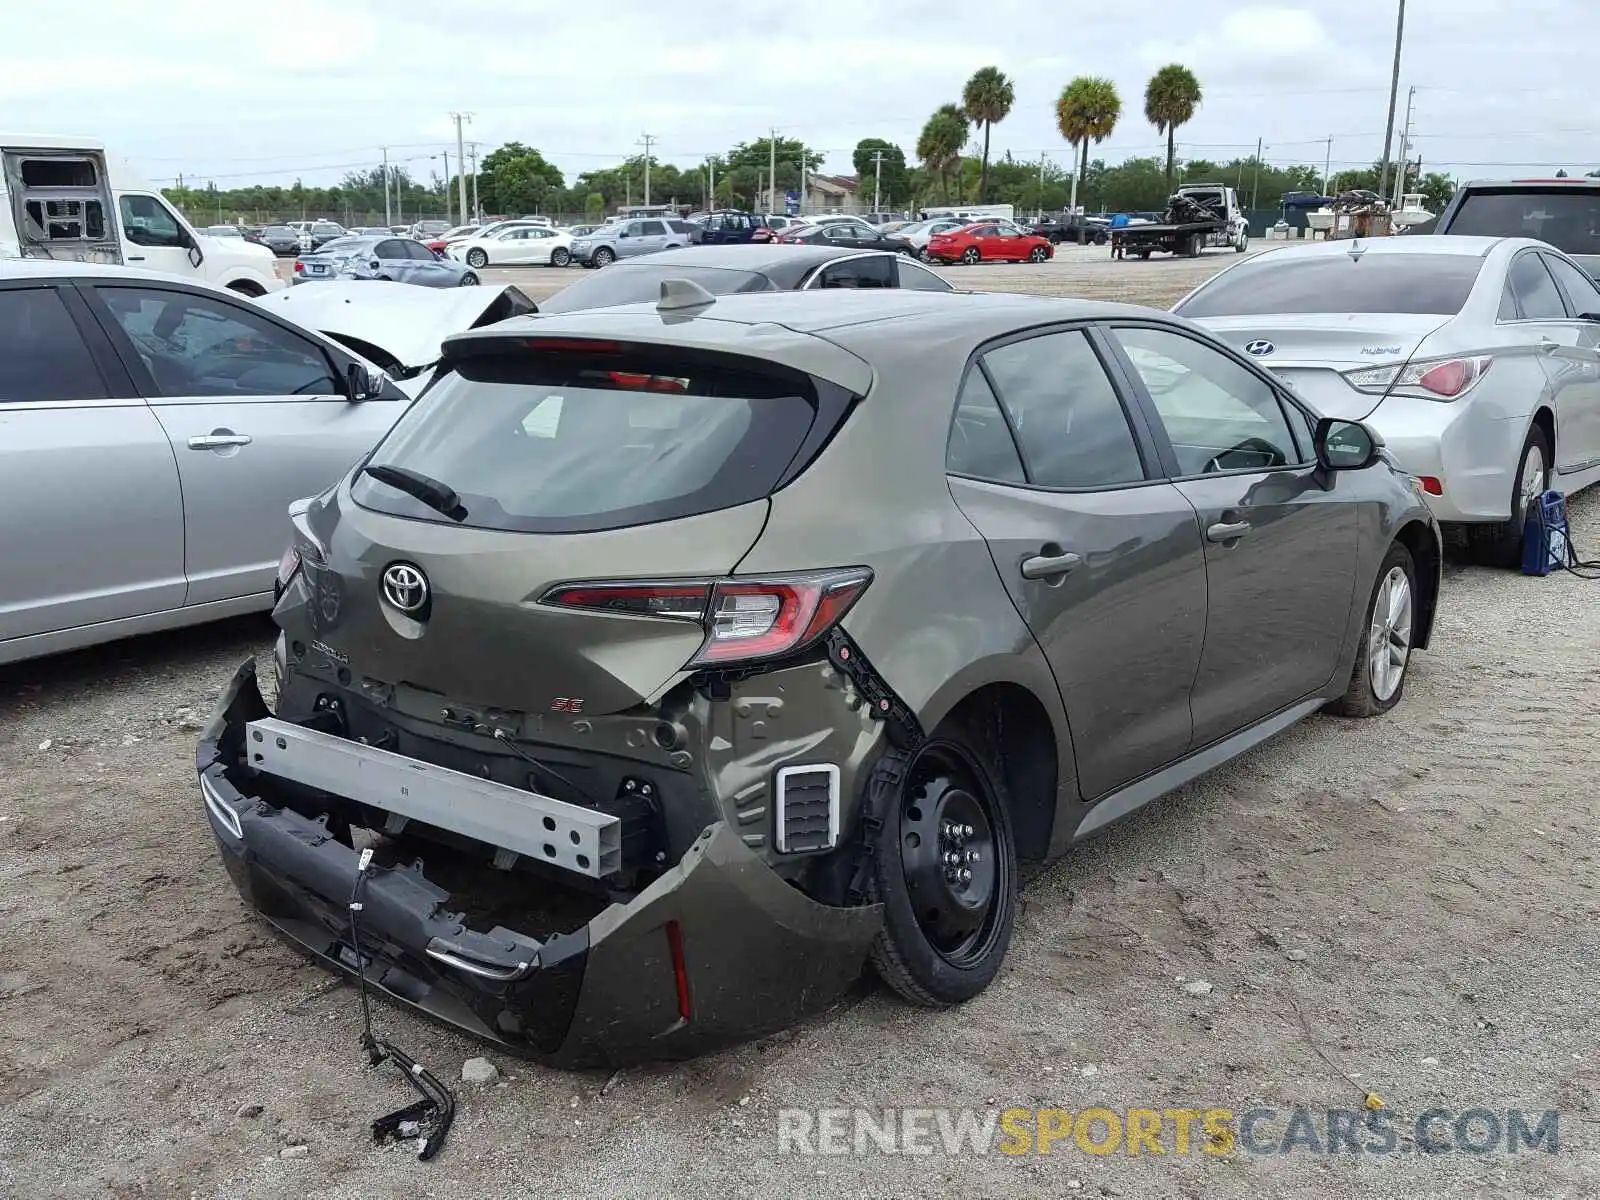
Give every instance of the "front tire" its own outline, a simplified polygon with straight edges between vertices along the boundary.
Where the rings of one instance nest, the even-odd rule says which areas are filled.
[[[480,282],[479,277],[474,273],[469,271],[463,274],[458,282],[458,286],[466,287],[469,286],[477,286]]]
[[[487,266],[489,261],[486,251],[480,248],[474,248],[467,253],[466,258],[467,264],[475,268],[481,269]]]
[[[591,261],[594,267],[601,268],[606,266],[615,261],[616,256],[614,251],[606,247],[600,247],[594,251],[591,257]]]
[[[1527,513],[1533,500],[1550,487],[1550,466],[1553,456],[1547,433],[1536,423],[1530,429],[1524,443],[1512,481],[1511,517],[1502,524],[1469,526],[1469,542],[1475,555],[1483,564],[1502,567],[1518,567],[1522,561],[1523,541]]]
[[[1382,563],[1367,608],[1356,659],[1345,695],[1328,707],[1331,712],[1347,717],[1369,718],[1391,710],[1402,698],[1409,665],[1418,609],[1415,565],[1409,550],[1398,541],[1391,546]]]
[[[982,992],[996,976],[1009,946],[1016,917],[1018,873],[1014,838],[1002,778],[965,725],[946,721],[919,750],[906,771],[903,787],[884,817],[874,855],[871,897],[884,905],[884,924],[873,945],[870,957],[879,976],[904,999],[923,1007],[940,1008],[966,1001]]]
[[[1035,246],[1030,252],[1028,257],[1030,262],[1037,264],[1045,262],[1050,257],[1049,252],[1045,247],[1039,246]]]

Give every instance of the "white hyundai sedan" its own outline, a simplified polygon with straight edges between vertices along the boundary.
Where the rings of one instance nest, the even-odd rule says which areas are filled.
[[[1173,309],[1261,361],[1326,416],[1364,421],[1380,432],[1397,463],[1416,478],[1439,522],[1465,525],[1470,541],[1487,562],[1519,564],[1525,519],[1532,500],[1550,487],[1572,494],[1600,480],[1600,287],[1566,255],[1545,243],[1523,238],[1409,235],[1319,242],[1272,249],[1227,268],[1180,301]]]

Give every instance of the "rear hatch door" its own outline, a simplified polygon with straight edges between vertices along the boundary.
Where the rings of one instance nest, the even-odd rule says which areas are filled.
[[[532,353],[517,348],[558,342],[496,337],[482,344],[506,349],[451,363],[350,480],[306,516],[325,561],[306,567],[313,597],[306,609],[320,642],[346,658],[352,674],[466,703],[521,712],[613,713],[635,706],[676,682],[705,639],[705,626],[693,617],[663,618],[674,601],[655,597],[651,616],[618,608],[580,611],[540,602],[555,584],[693,582],[730,574],[762,532],[772,492],[794,460],[827,434],[809,378],[752,358],[661,348],[595,353],[582,348]]]

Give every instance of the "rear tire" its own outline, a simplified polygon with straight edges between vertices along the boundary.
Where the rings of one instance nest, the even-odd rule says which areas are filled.
[[[571,258],[570,251],[563,247],[557,247],[552,252],[550,260],[552,266],[563,268],[569,265]]]
[[[481,269],[487,266],[489,261],[487,253],[482,248],[475,248],[467,253],[466,258],[467,264],[475,268]]]
[[[1527,512],[1532,499],[1549,488],[1553,453],[1544,429],[1535,423],[1530,429],[1521,452],[1513,479],[1510,501],[1511,517],[1504,523],[1487,525],[1475,524],[1468,527],[1469,545],[1475,558],[1485,565],[1510,568],[1520,566],[1523,552],[1523,537]]]
[[[960,255],[960,261],[966,265],[977,265],[981,260],[981,252],[975,247],[969,247]]]
[[[1380,566],[1366,611],[1354,667],[1345,695],[1328,706],[1330,713],[1359,719],[1377,716],[1394,707],[1403,695],[1415,634],[1418,596],[1414,561],[1408,549],[1398,541],[1392,545]]]
[[[1186,257],[1197,258],[1201,256],[1204,246],[1204,236],[1199,233],[1192,233],[1186,241],[1184,251]]]
[[[884,816],[874,855],[870,897],[884,905],[884,924],[873,945],[870,958],[879,976],[904,999],[923,1007],[942,1008],[971,999],[993,982],[1009,947],[1017,909],[1017,866],[1014,836],[1001,775],[979,747],[980,739],[963,724],[948,721],[935,730],[907,768],[903,787]],[[951,854],[963,860],[958,866],[948,862]]]

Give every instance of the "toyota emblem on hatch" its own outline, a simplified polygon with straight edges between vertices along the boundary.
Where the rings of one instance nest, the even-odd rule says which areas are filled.
[[[1271,355],[1276,348],[1272,342],[1262,339],[1249,341],[1244,348],[1247,353],[1253,356],[1262,357]]]
[[[397,610],[409,616],[420,617],[428,605],[430,590],[427,580],[421,569],[409,563],[397,562],[386,568],[382,576],[381,589],[383,598]]]

